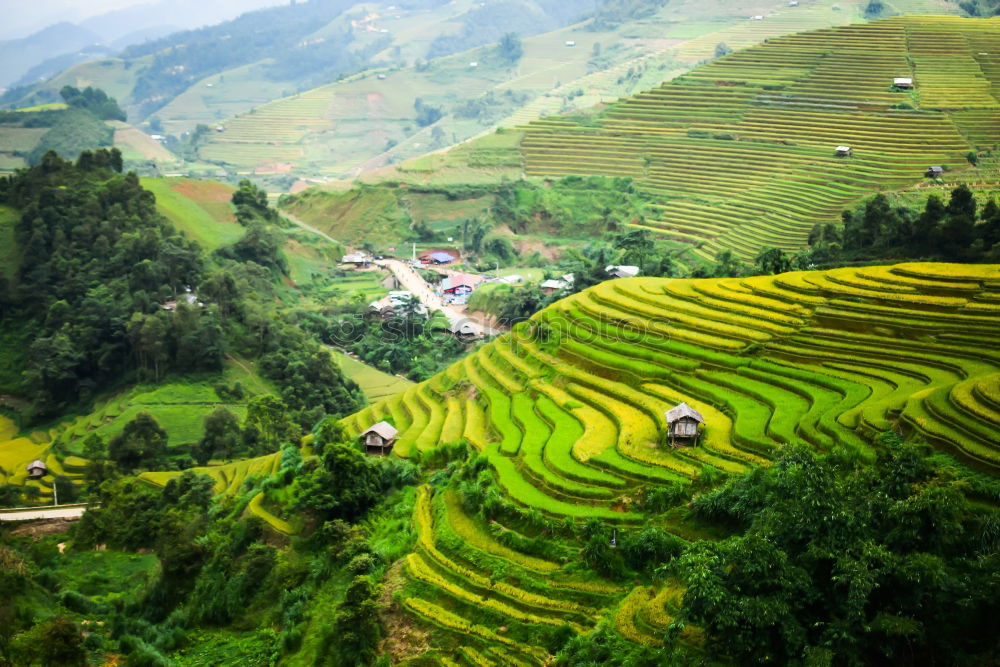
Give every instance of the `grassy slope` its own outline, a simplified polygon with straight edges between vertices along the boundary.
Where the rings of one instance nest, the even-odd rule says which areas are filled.
[[[345,375],[358,383],[368,400],[374,402],[406,390],[414,384],[410,380],[386,373],[364,363],[339,351],[331,350],[338,362]]]
[[[182,178],[164,179],[142,179],[142,185],[156,196],[158,210],[178,228],[210,252],[218,247],[235,242],[243,235],[243,229],[235,220],[230,202],[233,190],[230,186],[212,181],[204,181]]]
[[[173,163],[178,162],[178,158],[153,138],[132,125],[119,121],[108,121],[109,125],[115,129],[114,143],[122,152],[125,160],[141,161],[148,160],[163,163]]]

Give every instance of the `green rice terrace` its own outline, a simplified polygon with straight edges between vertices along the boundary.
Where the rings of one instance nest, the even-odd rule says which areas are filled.
[[[764,246],[793,250],[804,246],[809,232],[817,222],[836,220],[843,209],[874,190],[903,188],[921,182],[928,167],[937,164],[954,173],[970,167],[969,155],[994,150],[1000,126],[1000,18],[974,20],[940,16],[902,16],[870,23],[831,28],[769,39],[762,44],[721,57],[659,87],[609,105],[593,116],[548,117],[525,125],[520,146],[526,175],[540,177],[594,174],[631,177],[659,200],[641,226],[673,238],[697,244],[699,253],[708,259],[729,248],[741,259],[750,259]],[[912,78],[913,89],[895,89],[894,78]],[[850,155],[836,156],[838,146],[850,147]]]
[[[724,473],[740,474],[768,464],[784,444],[805,443],[823,452],[839,446],[873,460],[875,435],[891,429],[923,439],[974,469],[996,474],[1000,466],[1000,266],[912,263],[728,279],[628,279],[606,282],[557,303],[432,379],[366,408],[342,422],[355,435],[382,419],[398,427],[397,456],[428,459],[464,439],[480,452],[486,474],[529,520],[569,524],[595,518],[621,530],[650,521],[687,540],[706,536],[674,511],[648,513],[637,500],[662,487],[703,488]],[[455,487],[421,486],[413,510],[418,545],[404,562],[405,582],[396,599],[412,614],[461,647],[462,664],[542,664],[549,658],[546,647],[530,643],[534,629],[565,625],[581,633],[607,617],[627,640],[657,647],[683,593],[676,583],[628,588],[579,574],[577,549],[552,540],[543,554],[525,547],[524,523],[483,522],[466,511]],[[666,410],[683,401],[704,415],[705,427],[696,447],[673,447],[663,442]],[[700,631],[689,627],[683,637],[697,644]]]

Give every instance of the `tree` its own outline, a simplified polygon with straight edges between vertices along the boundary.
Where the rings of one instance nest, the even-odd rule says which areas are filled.
[[[279,220],[277,212],[269,206],[266,192],[247,179],[243,179],[239,182],[237,190],[233,194],[231,200],[236,207],[236,218],[239,223],[246,226],[255,221],[259,221],[267,223],[275,223]]]
[[[777,248],[765,247],[758,253],[755,259],[755,270],[760,274],[777,274],[792,270],[792,261],[783,251]]]
[[[343,601],[338,607],[334,617],[330,634],[326,638],[328,647],[335,658],[333,662],[339,667],[350,667],[375,663],[376,651],[382,632],[380,617],[381,606],[378,600],[381,594],[381,587],[368,576],[357,576],[349,584]]]
[[[929,253],[935,250],[939,239],[940,225],[946,214],[945,206],[940,198],[933,194],[928,196],[924,209],[914,222],[913,229],[913,236],[911,244],[916,252]]]
[[[292,442],[297,434],[297,429],[289,418],[287,404],[280,398],[272,394],[266,394],[252,398],[248,405],[245,428],[252,429],[255,434],[259,449],[256,453],[264,454],[278,451],[285,443]]]
[[[963,183],[952,190],[946,212],[948,216],[963,216],[975,221],[976,215],[977,204],[972,192],[967,185]]]
[[[997,653],[996,637],[981,635],[1000,609],[1000,583],[990,574],[1000,561],[994,529],[998,519],[996,508],[977,507],[966,495],[969,487],[924,447],[902,443],[897,435],[883,435],[875,462],[860,462],[841,453],[821,456],[804,446],[789,446],[771,468],[756,470],[692,501],[696,518],[720,523],[737,534],[721,541],[702,541],[690,546],[670,569],[679,576],[686,590],[673,629],[692,623],[704,629],[709,659],[721,657],[740,664],[980,664]]]
[[[728,55],[733,52],[733,49],[723,42],[720,42],[715,46],[714,55],[715,58],[720,58]]]
[[[348,443],[341,442],[326,446],[320,465],[314,460],[305,463],[292,487],[293,509],[311,511],[323,520],[338,519],[355,522],[381,498],[381,473],[378,465]]]
[[[50,621],[43,626],[42,637],[42,643],[40,647],[40,658],[43,665],[47,667],[64,667],[76,665],[83,665],[87,664],[86,653],[83,644],[83,638],[75,623],[66,618],[57,618]]]
[[[519,37],[516,33],[508,32],[503,35],[498,43],[497,51],[502,60],[511,65],[519,61],[523,54],[523,46]]]
[[[735,255],[730,249],[724,249],[717,255],[715,265],[711,272],[714,277],[735,277],[745,275],[747,268]],[[776,258],[772,258],[776,262]]]
[[[644,229],[625,231],[612,236],[612,244],[614,248],[622,251],[621,261],[628,263],[633,262],[639,266],[640,270],[644,271],[646,257],[653,251],[654,245],[649,231]]]
[[[141,468],[149,469],[162,465],[166,457],[167,445],[167,433],[148,412],[142,411],[126,424],[121,434],[114,436],[109,443],[109,457],[125,470],[132,471]]]
[[[443,112],[439,107],[435,107],[425,104],[422,98],[417,97],[414,102],[414,108],[416,112],[416,122],[421,127],[426,127],[435,123],[443,116]]]
[[[107,480],[112,479],[115,475],[114,465],[108,459],[108,447],[102,437],[96,433],[90,433],[83,443],[83,457],[88,461],[84,475],[85,480],[91,489],[95,489]]]
[[[197,444],[193,453],[195,460],[201,465],[205,465],[213,456],[225,459],[232,458],[240,444],[240,429],[237,417],[225,407],[218,407],[204,419],[204,434],[202,438]]]

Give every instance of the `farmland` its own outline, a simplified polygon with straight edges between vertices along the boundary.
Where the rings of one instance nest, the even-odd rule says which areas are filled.
[[[222,123],[223,131],[209,134],[199,152],[203,159],[227,163],[240,170],[265,174],[294,172],[342,178],[443,148],[502,126],[520,125],[541,116],[586,107],[633,93],[683,73],[712,55],[718,42],[739,49],[783,34],[859,21],[860,4],[818,0],[789,8],[786,2],[762,2],[765,20],[750,20],[744,7],[728,3],[669,3],[644,21],[627,21],[616,27],[597,29],[586,22],[523,39],[524,55],[513,68],[498,61],[491,46],[477,48],[424,65],[377,69],[263,104],[223,120],[210,110],[233,109],[232,100],[244,100],[259,91],[246,84],[254,77],[250,67],[226,75],[224,82],[214,77],[181,96],[163,114],[195,117],[202,122]],[[413,105],[416,98],[443,110],[443,119],[423,128],[415,124]],[[920,4],[925,11],[932,9],[926,2],[896,2],[902,12]],[[233,90],[224,103],[222,90]]]
[[[142,179],[142,186],[156,195],[158,211],[178,228],[209,251],[226,244],[235,242],[244,232],[236,222],[233,208],[230,202],[233,190],[230,186],[216,182],[183,178],[166,179]]]
[[[596,518],[624,533],[650,518],[636,500],[648,488],[697,488],[703,481],[768,465],[782,446],[802,442],[823,452],[838,445],[869,461],[874,457],[873,437],[889,428],[916,435],[971,468],[995,474],[1000,470],[1000,326],[1000,266],[913,263],[728,279],[676,280],[641,278],[610,281],[560,301],[432,379],[382,401],[342,421],[353,434],[384,418],[401,430],[395,453],[406,458],[429,454],[442,445],[467,440],[477,452],[504,497],[520,511],[522,520],[481,522],[450,488],[421,487],[413,513],[419,536],[416,551],[406,559],[407,586],[402,605],[434,629],[442,645],[461,646],[491,662],[543,663],[547,650],[530,642],[538,627],[565,622],[578,630],[593,627],[600,616],[611,612],[616,628],[630,641],[656,645],[683,593],[672,584],[630,590],[575,576],[571,554],[555,542],[545,550],[529,549],[523,526],[543,517],[560,526]],[[661,441],[665,410],[682,401],[701,412],[707,424],[697,447],[672,448]],[[699,536],[694,528],[669,511],[654,522],[685,539]]]
[[[725,248],[748,260],[762,247],[800,248],[815,223],[835,220],[844,208],[871,190],[907,187],[920,181],[931,163],[959,172],[967,167],[968,151],[988,150],[995,136],[1000,78],[989,51],[1000,39],[1000,20],[974,21],[955,18],[903,16],[871,23],[813,31],[774,39],[713,61],[657,88],[628,98],[586,118],[553,117],[526,124],[520,146],[527,175],[543,177],[595,173],[627,176],[658,197],[657,212],[640,224],[648,229],[697,245],[699,254],[709,259]],[[890,90],[893,77],[914,78],[915,92]],[[836,157],[833,149],[842,144],[853,149],[849,157]]]

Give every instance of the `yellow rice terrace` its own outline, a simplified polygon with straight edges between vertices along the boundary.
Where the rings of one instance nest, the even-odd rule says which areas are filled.
[[[677,239],[700,244],[699,252],[708,258],[727,248],[745,260],[765,246],[794,250],[803,246],[815,223],[836,220],[845,207],[874,190],[909,186],[922,181],[930,167],[959,171],[969,167],[968,154],[994,149],[1000,126],[1000,18],[974,20],[940,16],[903,16],[876,22],[824,29],[765,40],[762,44],[727,55],[659,87],[612,104],[595,115],[580,119],[553,117],[527,124],[521,147],[528,176],[599,174],[630,177],[659,199],[643,226]]]
[[[818,452],[840,451],[861,461],[876,461],[876,435],[887,430],[916,436],[975,470],[996,474],[1000,465],[1000,267],[911,263],[898,265],[715,280],[624,279],[604,283],[555,304],[436,377],[350,417],[343,423],[356,434],[385,419],[396,425],[395,455],[434,461],[463,439],[477,450],[480,479],[494,479],[501,495],[480,499],[483,504],[509,502],[521,525],[570,526],[575,522],[618,527],[603,539],[617,540],[617,530],[649,520],[690,541],[707,535],[676,511],[658,512],[650,499],[667,489],[680,494],[709,487],[723,477],[767,468],[785,444],[803,443]],[[615,627],[628,641],[657,647],[685,593],[676,581],[635,588],[626,583],[595,580],[579,571],[580,551],[555,543],[543,549],[499,518],[484,523],[469,511],[469,488],[437,488],[433,483],[419,489],[413,516],[419,535],[416,551],[405,559],[403,607],[462,646],[461,654],[476,664],[537,664],[545,660],[546,647],[515,641],[515,628],[551,625],[582,633],[610,614]],[[668,414],[681,403],[699,422],[696,443],[668,439]],[[681,635],[683,645],[698,646],[704,636],[690,625]]]

